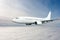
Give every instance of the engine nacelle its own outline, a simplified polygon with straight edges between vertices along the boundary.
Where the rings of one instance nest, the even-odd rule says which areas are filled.
[[[38,21],[36,21],[35,24],[42,24],[42,22]]]

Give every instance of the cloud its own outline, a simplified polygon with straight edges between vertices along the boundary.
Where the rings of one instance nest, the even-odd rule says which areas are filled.
[[[18,0],[0,0],[0,16],[4,16],[11,17],[23,16],[27,16],[28,15],[26,11],[23,10],[18,8]],[[20,5],[21,7],[23,6],[21,5]]]
[[[3,40],[60,40],[59,36],[60,37],[59,33],[60,35],[60,30],[59,32],[60,28],[60,27],[56,27],[48,26],[50,27],[46,26],[33,26],[35,27],[29,26],[25,27],[21,26],[17,27],[13,27],[9,26],[10,27],[0,27],[0,39]]]

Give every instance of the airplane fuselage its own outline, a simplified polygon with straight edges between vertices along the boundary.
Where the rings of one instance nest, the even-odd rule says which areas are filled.
[[[18,17],[13,19],[13,22],[18,23],[30,25],[33,24],[41,24],[46,23],[52,21],[51,18],[51,12],[49,12],[48,16],[46,18],[42,18],[32,17]]]
[[[30,17],[19,17],[12,20],[15,22],[24,24],[22,23],[33,23],[39,21],[40,23],[43,19],[42,18]]]

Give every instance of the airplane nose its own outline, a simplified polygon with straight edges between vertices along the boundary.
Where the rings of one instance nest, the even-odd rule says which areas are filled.
[[[17,22],[17,18],[13,18],[12,21],[13,22]]]
[[[16,21],[16,19],[12,19],[12,21]]]
[[[12,19],[12,22],[16,22],[16,19]]]

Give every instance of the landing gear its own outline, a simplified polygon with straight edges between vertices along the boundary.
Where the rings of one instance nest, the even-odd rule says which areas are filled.
[[[30,24],[25,24],[28,25],[32,25]]]
[[[26,25],[30,25],[34,24],[37,25],[37,24],[36,20],[34,23],[26,23]]]

